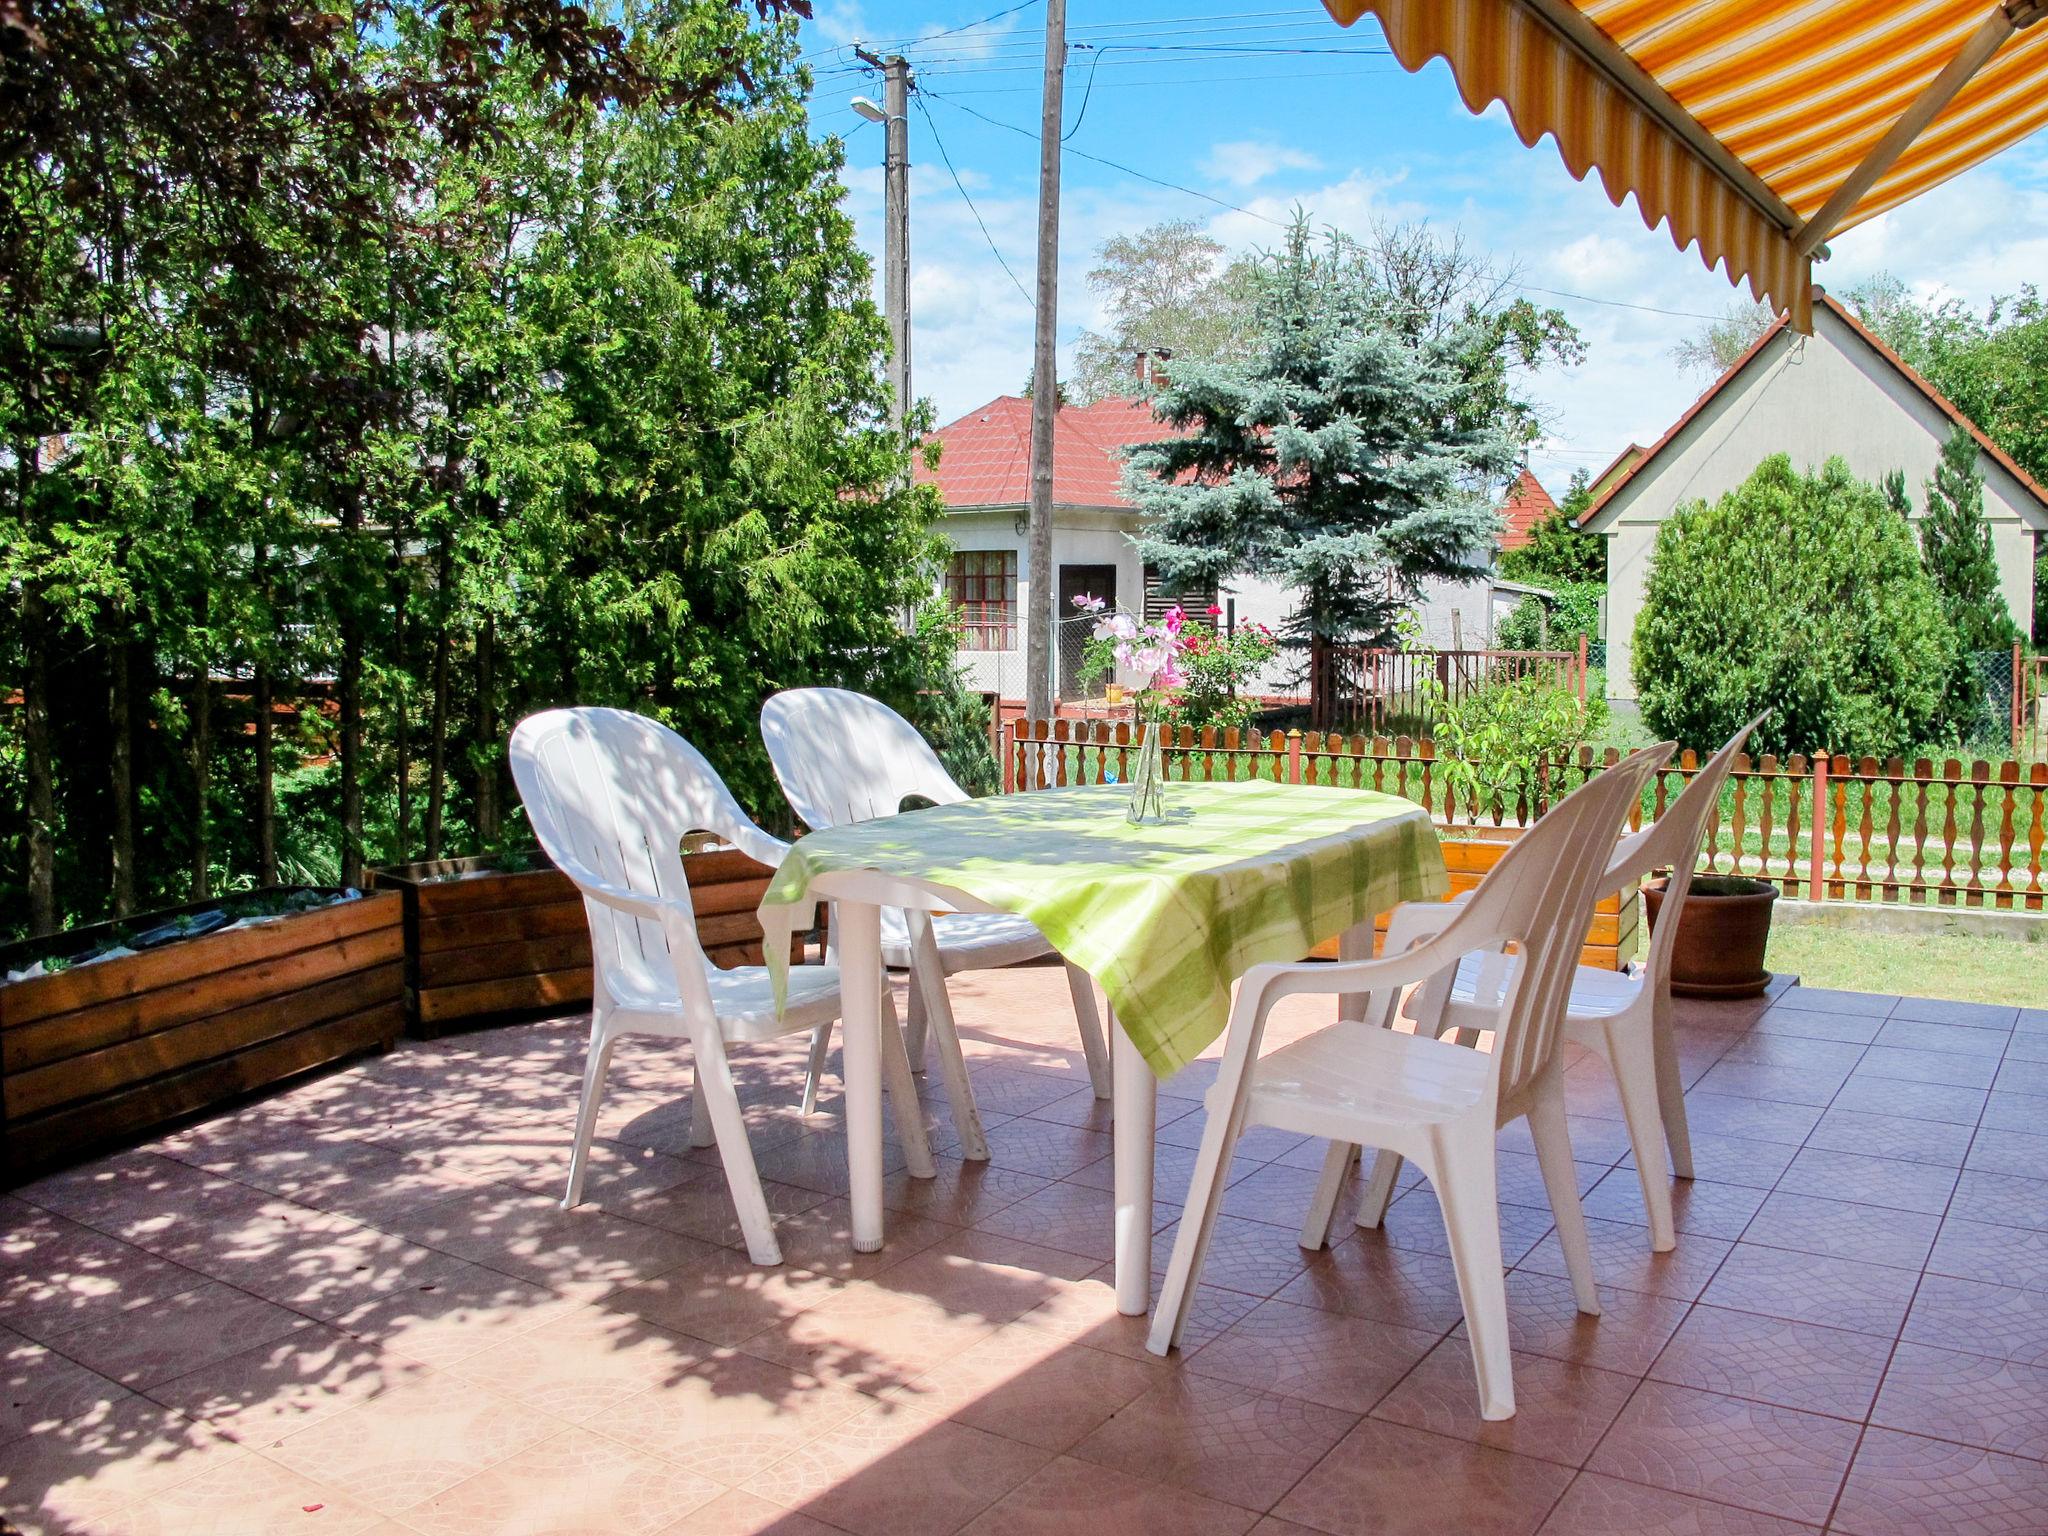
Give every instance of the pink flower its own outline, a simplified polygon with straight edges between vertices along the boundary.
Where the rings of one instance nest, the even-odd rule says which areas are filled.
[[[1169,635],[1177,634],[1186,622],[1186,614],[1180,605],[1176,604],[1168,610],[1164,617],[1165,628]]]
[[[1212,603],[1206,609],[1207,615],[1213,618],[1221,615],[1223,611],[1220,606]]]
[[[1098,611],[1106,606],[1106,599],[1090,594],[1077,594],[1071,600],[1073,606],[1078,609],[1086,611]]]

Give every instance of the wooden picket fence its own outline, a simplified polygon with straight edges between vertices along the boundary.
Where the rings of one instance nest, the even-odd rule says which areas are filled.
[[[1402,723],[1424,730],[1434,727],[1424,685],[1429,685],[1453,702],[1480,691],[1537,676],[1574,695],[1582,704],[1587,696],[1589,655],[1587,638],[1582,635],[1573,651],[1447,650],[1404,650],[1337,644],[1318,639],[1311,643],[1309,669],[1311,722],[1321,731],[1345,725],[1383,731]]]
[[[1700,871],[1765,878],[1793,897],[2038,912],[2048,909],[2048,763],[1973,762],[1744,754],[1737,757],[1701,850]],[[1430,739],[1293,731],[1264,733],[1182,729],[1168,741],[1163,758],[1169,780],[1278,782],[1376,790],[1414,800],[1445,828],[1525,824],[1622,754],[1585,748],[1544,768],[1534,800],[1496,813],[1457,796]],[[1006,792],[1129,780],[1139,740],[1131,723],[1065,720],[1008,722],[1002,767]],[[1688,748],[1646,787],[1640,817],[1659,817],[1700,766],[1700,756]]]

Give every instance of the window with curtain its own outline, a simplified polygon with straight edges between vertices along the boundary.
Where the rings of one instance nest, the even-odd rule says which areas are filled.
[[[947,575],[946,589],[949,600],[960,610],[961,650],[1011,650],[1017,647],[1018,555],[1013,549],[980,551],[958,551],[952,556]]]

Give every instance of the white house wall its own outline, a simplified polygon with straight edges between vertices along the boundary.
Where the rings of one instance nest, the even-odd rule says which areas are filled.
[[[1904,471],[1916,519],[1952,422],[1940,409],[1830,311],[1816,307],[1816,336],[1803,340],[1784,330],[1604,507],[1595,522],[1609,538],[1608,695],[1632,699],[1631,644],[1657,528],[1680,504],[1699,499],[1714,501],[1746,480],[1764,458],[1783,451],[1800,470],[1816,469],[1830,457],[1841,457],[1856,476],[1874,483],[1891,470]],[[1985,482],[1984,511],[1991,530],[2006,605],[2023,633],[2032,626],[2033,530],[2048,519],[2019,480],[1981,451],[1977,467]]]

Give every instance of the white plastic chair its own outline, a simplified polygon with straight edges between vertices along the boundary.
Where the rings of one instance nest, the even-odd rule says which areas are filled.
[[[1496,1189],[1496,1136],[1500,1125],[1528,1116],[1580,1311],[1600,1311],[1588,1240],[1572,1169],[1559,1048],[1570,981],[1608,851],[1632,801],[1669,747],[1638,752],[1562,801],[1516,842],[1438,934],[1372,961],[1260,965],[1246,974],[1233,1007],[1221,1070],[1207,1100],[1207,1124],[1149,1343],[1153,1353],[1168,1354],[1185,1326],[1236,1142],[1247,1125],[1268,1125],[1333,1142],[1325,1173],[1341,1178],[1355,1143],[1387,1148],[1415,1161],[1430,1181],[1441,1208],[1471,1341],[1484,1418],[1510,1418],[1514,1409]],[[1449,1002],[1446,1018],[1496,1032],[1490,1053],[1351,1016],[1262,1058],[1258,1051],[1269,1010],[1279,998],[1299,993],[1337,994],[1353,1009],[1360,995],[1385,997],[1389,1016],[1402,988],[1450,970],[1471,952],[1487,955],[1500,979],[1491,1004]],[[1309,1220],[1327,1228],[1334,1187]],[[1304,1229],[1303,1246],[1320,1247],[1325,1231]],[[1514,944],[1520,963],[1508,968],[1502,950]]]
[[[695,1068],[691,1143],[718,1147],[750,1256],[759,1264],[779,1264],[781,1257],[729,1066],[727,1044],[765,1040],[826,1023],[840,1015],[840,974],[834,966],[795,966],[788,972],[787,1011],[778,1018],[765,966],[719,969],[708,962],[699,943],[679,845],[686,834],[706,831],[770,867],[779,863],[788,846],[753,825],[704,756],[666,726],[629,712],[600,708],[550,710],[522,720],[511,737],[511,770],[541,847],[584,896],[593,954],[592,1029],[564,1208],[580,1204],[590,1140],[612,1053],[621,1035],[640,1034],[689,1040]],[[909,1066],[886,994],[883,1074],[898,1107],[916,1103]],[[934,1175],[921,1115],[898,1113],[906,1164],[917,1177]]]
[[[766,701],[761,714],[762,735],[775,772],[798,818],[814,831],[898,813],[907,797],[920,797],[942,806],[968,799],[917,730],[895,710],[867,696],[833,687],[781,691]],[[1028,919],[1007,914],[933,914],[884,908],[881,914],[883,963],[912,973],[908,1051],[915,1064],[923,1060],[928,1025],[936,1044],[963,1158],[984,1161],[988,1155],[944,980],[959,972],[1000,969],[1052,953],[1054,947]],[[1090,977],[1071,964],[1065,968],[1094,1094],[1104,1100],[1111,1095],[1109,1056]],[[804,1105],[809,1110],[829,1047],[829,1020],[815,1034]]]
[[[1693,1165],[1677,1047],[1673,1032],[1670,974],[1676,935],[1705,833],[1734,760],[1764,716],[1747,723],[1702,767],[1660,818],[1619,841],[1601,879],[1598,896],[1633,889],[1657,869],[1671,871],[1661,915],[1642,967],[1632,975],[1579,965],[1567,1009],[1565,1038],[1600,1054],[1613,1071],[1642,1186],[1652,1251],[1664,1252],[1676,1246],[1670,1191],[1664,1176],[1666,1147],[1675,1176],[1692,1179]],[[1439,1034],[1446,1000],[1470,1001],[1478,984],[1481,961],[1468,955],[1452,978],[1440,976],[1418,991],[1406,1010],[1422,1029]],[[1443,903],[1409,903],[1396,910],[1389,922],[1387,948],[1401,950],[1447,924],[1454,907]],[[1372,1227],[1382,1218],[1399,1170],[1399,1159],[1383,1152],[1358,1208],[1358,1224]],[[1476,1044],[1476,1038],[1461,1034],[1461,1044]]]

